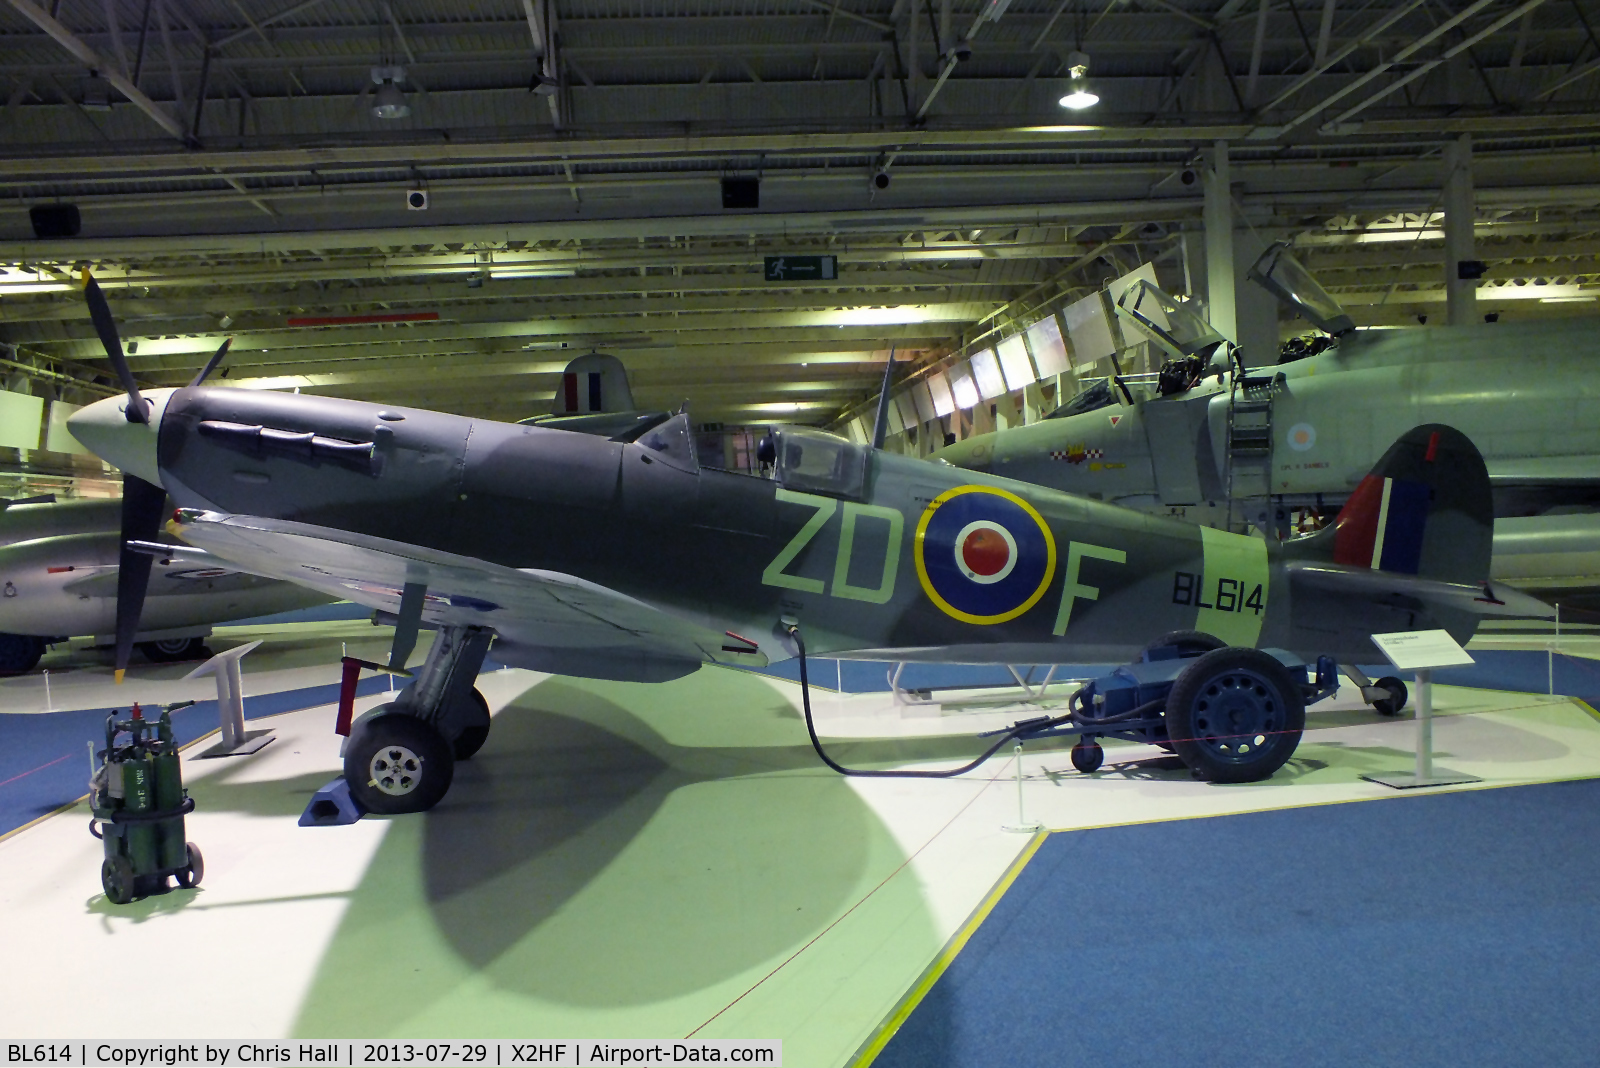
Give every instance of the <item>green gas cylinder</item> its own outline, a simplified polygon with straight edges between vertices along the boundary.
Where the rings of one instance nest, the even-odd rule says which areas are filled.
[[[169,713],[164,711],[160,718],[158,728],[158,742],[152,759],[155,809],[164,812],[175,812],[179,810],[184,798],[179,757],[176,751]],[[183,867],[187,862],[187,848],[184,816],[179,815],[173,818],[157,821],[155,825],[159,842],[159,867],[174,869]]]
[[[155,763],[148,751],[140,746],[122,762],[123,803],[121,809],[123,813],[133,815],[149,812],[155,807]],[[127,856],[135,872],[146,872],[159,869],[159,835],[156,827],[150,822],[133,822],[127,828]]]

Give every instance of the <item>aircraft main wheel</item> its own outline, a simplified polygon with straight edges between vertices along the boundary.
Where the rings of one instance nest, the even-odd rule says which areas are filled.
[[[141,642],[137,646],[146,659],[154,663],[171,663],[203,659],[212,655],[204,643],[204,639],[199,637],[190,637]]]
[[[1141,655],[1141,660],[1145,654],[1166,647],[1177,647],[1179,657],[1192,657],[1214,650],[1226,647],[1226,643],[1211,634],[1198,631],[1189,630],[1170,632],[1148,644]]]
[[[1209,652],[1196,659],[1180,673],[1168,696],[1165,715],[1169,739],[1175,751],[1199,778],[1222,783],[1252,782],[1268,778],[1290,758],[1298,744],[1304,727],[1304,701],[1297,683],[1273,656],[1255,649],[1230,647]]]
[[[1070,753],[1072,764],[1080,773],[1089,774],[1095,772],[1102,766],[1104,758],[1104,749],[1098,742],[1086,742],[1081,740],[1075,744]]]
[[[458,761],[469,760],[479,751],[489,735],[492,722],[487,701],[475,687],[471,692],[468,701],[469,707],[466,713],[468,724],[457,736],[452,744],[454,758]]]
[[[1389,692],[1389,697],[1376,700],[1372,703],[1372,707],[1381,714],[1387,716],[1398,716],[1405,706],[1409,696],[1408,690],[1403,681],[1396,677],[1388,676],[1377,680],[1372,684]]]
[[[117,905],[124,905],[132,902],[136,895],[136,879],[131,864],[125,857],[119,855],[104,859],[102,866],[102,886],[108,900]]]
[[[200,850],[192,841],[186,844],[187,853],[185,866],[173,873],[179,888],[191,888],[198,885],[203,877],[204,871],[204,860]]]
[[[44,651],[45,643],[42,638],[30,635],[0,634],[0,676],[20,675],[31,671],[38,663]]]
[[[363,718],[353,727],[344,758],[344,776],[354,799],[369,812],[380,814],[397,814],[424,811],[434,806],[446,793],[453,778],[454,759],[449,744],[431,724],[403,712],[389,711]]]

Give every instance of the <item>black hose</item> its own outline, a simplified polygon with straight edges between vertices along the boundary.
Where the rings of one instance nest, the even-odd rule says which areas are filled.
[[[839,764],[825,752],[815,730],[809,698],[809,686],[805,645],[797,626],[789,626],[788,632],[795,642],[799,653],[800,671],[804,716],[812,747],[825,765],[844,776],[872,777],[950,778],[966,773],[978,767],[996,753],[1005,743],[1022,734],[1035,732],[1046,726],[1059,724],[1072,717],[1058,717],[1041,724],[1038,718],[1014,726],[1001,734],[998,740],[981,754],[968,763],[955,768],[936,771],[851,769]]]

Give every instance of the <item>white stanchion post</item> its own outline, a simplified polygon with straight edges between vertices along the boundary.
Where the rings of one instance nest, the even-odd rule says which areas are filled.
[[[1023,791],[1023,771],[1022,766],[1023,746],[1021,742],[1017,742],[1014,748],[1014,756],[1016,771],[1018,818],[1017,823],[1003,825],[1003,831],[1017,833],[1032,833],[1042,829],[1042,824],[1036,821],[1032,822],[1025,819]]]
[[[1431,669],[1418,669],[1415,676],[1417,692],[1416,698],[1417,704],[1416,720],[1417,724],[1416,760],[1415,776],[1420,783],[1433,777],[1432,756],[1432,690]]]
[[[49,670],[45,669],[43,673],[45,691],[46,693],[46,711],[53,711],[53,705],[49,677]]]

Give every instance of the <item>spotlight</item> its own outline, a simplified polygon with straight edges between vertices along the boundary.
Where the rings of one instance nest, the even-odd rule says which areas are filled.
[[[379,87],[374,96],[372,111],[375,117],[388,120],[405,118],[411,113],[405,95],[397,85],[405,80],[405,68],[397,66],[371,68],[371,80]]]
[[[1081,110],[1097,104],[1100,98],[1091,88],[1087,76],[1089,65],[1089,56],[1081,51],[1075,51],[1068,56],[1069,81],[1068,92],[1059,99],[1060,106],[1074,110]]]
[[[559,81],[541,72],[536,72],[530,82],[529,91],[537,95],[546,96],[555,95],[559,88]]]

